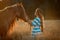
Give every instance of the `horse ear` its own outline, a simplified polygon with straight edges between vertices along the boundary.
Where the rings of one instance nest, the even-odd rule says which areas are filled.
[[[18,3],[17,2],[17,6],[19,6],[23,7],[23,6],[22,2]]]

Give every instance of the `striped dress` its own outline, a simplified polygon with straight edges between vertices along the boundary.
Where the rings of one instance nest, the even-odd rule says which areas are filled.
[[[40,21],[41,21],[39,17],[36,17],[32,22],[32,26],[34,26],[32,30],[32,36],[34,36],[40,33],[41,32],[40,25],[41,25]]]

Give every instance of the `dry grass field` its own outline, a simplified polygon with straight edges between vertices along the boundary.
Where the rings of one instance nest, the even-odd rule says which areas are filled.
[[[10,30],[9,35],[11,36],[13,40],[35,40],[36,39],[37,40],[60,40],[60,20],[44,20],[44,23],[43,32],[34,39],[32,36],[31,35],[31,29],[34,27],[31,27],[27,22],[23,22],[25,21],[19,19],[19,21],[15,21],[13,28]],[[12,31],[11,32],[11,30],[12,30]]]

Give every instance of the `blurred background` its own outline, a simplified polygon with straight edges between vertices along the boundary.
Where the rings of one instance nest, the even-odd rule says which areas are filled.
[[[17,3],[16,3],[21,2],[23,3],[24,7],[30,19],[33,19],[34,17],[33,15],[34,15],[34,13],[36,8],[40,8],[43,11],[42,13],[44,17],[44,24],[46,24],[44,26],[43,29],[44,30],[42,35],[41,34],[39,40],[42,39],[42,40],[59,40],[60,39],[60,0],[0,0],[0,10],[3,9],[4,7],[9,6]],[[25,25],[24,27],[20,27],[21,25],[20,24],[18,25],[18,27],[16,27],[14,26],[16,29],[13,29],[18,31],[17,29],[19,28],[19,33],[20,31],[25,32],[24,30],[29,29],[29,27],[28,27],[29,25],[26,27]],[[23,38],[21,38],[25,40],[25,38],[24,35],[22,34]],[[17,23],[16,25],[19,24]],[[26,28],[26,29],[23,29]],[[15,33],[14,33],[16,35]],[[18,36],[19,37],[19,35]],[[28,37],[28,38],[30,38]],[[21,29],[21,30],[20,30]],[[29,30],[30,31],[30,30]],[[17,32],[16,32],[17,33]],[[27,33],[27,32],[26,32]],[[29,32],[28,33],[29,33]],[[25,34],[25,33],[24,33]],[[26,40],[27,40],[27,39]]]
[[[36,8],[42,8],[40,9],[44,12],[42,13],[44,16],[45,20],[59,20],[60,18],[60,0],[0,0],[0,10],[7,6],[12,5],[18,2],[22,2],[24,6],[26,11],[28,14],[31,20],[32,19],[34,18],[33,14],[34,14]]]

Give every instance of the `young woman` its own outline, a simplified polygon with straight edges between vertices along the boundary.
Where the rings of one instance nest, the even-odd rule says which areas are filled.
[[[43,17],[41,13],[42,13],[40,9],[38,7],[35,11],[35,15],[36,17],[34,19],[31,23],[32,23],[32,27],[33,25],[34,27],[32,31],[32,35],[36,35],[41,33],[39,32],[43,32]]]

